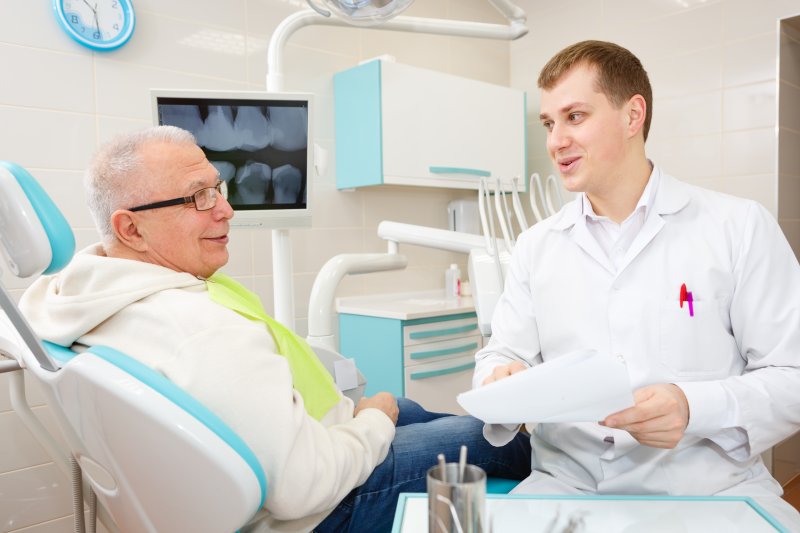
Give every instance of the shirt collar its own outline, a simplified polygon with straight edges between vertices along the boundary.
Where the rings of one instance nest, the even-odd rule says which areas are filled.
[[[642,193],[634,209],[629,215],[626,220],[635,213],[642,211],[645,218],[650,208],[653,204],[661,173],[657,171],[655,166],[650,160],[651,173],[645,188]],[[581,214],[587,218],[593,220],[607,219],[607,217],[596,214],[586,193],[581,191],[580,196],[580,206]]]

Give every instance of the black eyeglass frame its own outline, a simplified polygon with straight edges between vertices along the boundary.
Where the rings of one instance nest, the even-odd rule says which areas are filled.
[[[198,209],[195,197],[207,189],[215,189],[218,194],[227,200],[227,182],[223,180],[218,180],[215,186],[202,188],[194,193],[190,196],[161,201],[129,208],[128,211],[134,212],[186,204],[194,204],[195,209],[199,211],[204,211],[212,209],[216,206],[217,197],[214,198],[214,202],[210,207],[203,209]]]

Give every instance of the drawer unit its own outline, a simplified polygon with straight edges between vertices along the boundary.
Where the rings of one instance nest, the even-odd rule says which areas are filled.
[[[431,411],[464,414],[455,399],[457,394],[470,389],[474,364],[474,353],[483,346],[483,339],[478,332],[477,319],[474,312],[432,316],[416,319],[388,318],[347,313],[340,310],[340,352],[347,357],[354,358],[359,369],[367,380],[366,394],[370,395],[383,391],[413,399]]]
[[[475,364],[474,353],[464,356],[428,362],[405,368],[405,389],[406,397],[413,399],[430,411],[437,412],[465,413],[455,400],[458,394],[469,389]]]

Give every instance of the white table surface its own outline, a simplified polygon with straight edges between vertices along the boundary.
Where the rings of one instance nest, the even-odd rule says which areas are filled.
[[[446,298],[443,290],[395,293],[353,297],[336,298],[336,309],[338,313],[352,314],[403,320],[408,320],[475,312],[472,297],[462,297],[450,299]]]
[[[523,531],[527,533],[573,531],[585,533],[632,533],[636,532],[659,533],[705,533],[712,532],[771,533],[787,531],[751,499],[735,497],[587,496],[491,495],[487,496],[487,509],[491,526],[490,533],[510,533]],[[423,533],[427,531],[427,494],[401,494],[395,518],[393,533]],[[578,528],[571,530],[567,528],[571,520],[581,523]]]

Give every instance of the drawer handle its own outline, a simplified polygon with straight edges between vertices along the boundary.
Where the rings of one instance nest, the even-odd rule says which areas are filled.
[[[412,339],[421,339],[454,334],[468,332],[477,329],[477,323],[464,326],[439,330],[434,330],[411,332],[409,336]]]
[[[409,355],[411,359],[424,359],[426,358],[443,356],[472,351],[478,348],[478,343],[474,342],[472,343],[447,349],[445,349],[421,352],[413,352]]]
[[[465,174],[486,177],[491,177],[491,172],[486,170],[469,168],[440,166],[429,166],[429,172],[436,174]]]
[[[414,373],[410,374],[410,379],[415,380],[419,380],[450,374],[457,373],[466,370],[471,369],[475,367],[475,361],[470,363],[445,369],[431,371]]]

